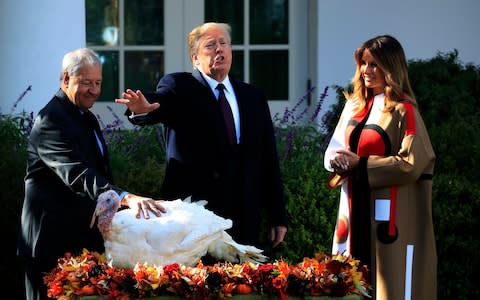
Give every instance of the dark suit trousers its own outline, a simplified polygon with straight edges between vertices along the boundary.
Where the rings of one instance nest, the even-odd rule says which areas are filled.
[[[43,277],[46,272],[50,272],[56,265],[56,259],[49,260],[43,259],[34,258],[30,258],[26,260],[25,269],[25,282],[26,300],[45,300],[49,299],[47,296],[47,287],[43,281]]]
[[[245,183],[244,156],[240,145],[236,145],[230,148],[229,159],[226,166],[226,178],[229,178],[224,184],[224,192],[222,202],[229,201],[223,204],[226,212],[226,216],[232,220],[233,224],[232,228],[228,230],[229,233],[236,242],[246,244],[253,245],[257,245],[257,234],[256,230],[252,231],[250,227],[253,220],[249,217],[249,205],[245,198]]]

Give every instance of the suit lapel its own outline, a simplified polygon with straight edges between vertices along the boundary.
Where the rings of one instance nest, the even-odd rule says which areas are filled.
[[[192,73],[192,75],[201,85],[205,87],[206,91],[207,90],[211,97],[211,101],[212,100],[216,103],[217,103],[217,99],[214,94],[205,78],[204,78],[202,74],[199,70],[195,69],[194,69]]]
[[[72,121],[72,126],[81,126],[82,130],[81,140],[88,143],[89,147],[96,148],[92,152],[92,159],[96,159],[90,163],[95,163],[95,167],[104,171],[107,179],[111,181],[112,179],[112,175],[110,167],[108,153],[105,141],[101,132],[98,121],[94,115],[89,111],[90,116],[92,125],[90,127],[85,121],[77,106],[76,106],[70,101],[65,93],[60,88],[55,96],[65,112],[69,115]],[[97,140],[96,141],[94,130],[96,131],[102,145],[104,154],[101,153]]]
[[[93,137],[95,152],[98,160],[103,166],[107,175],[110,177],[111,173],[110,169],[108,153],[105,141],[101,130],[98,121],[95,116],[90,110],[84,113],[87,114],[90,120],[91,125],[89,129],[90,133],[89,134]],[[96,140],[98,136],[98,141]],[[93,130],[91,130],[92,128],[93,126]],[[100,141],[100,143],[97,142]],[[102,149],[99,148],[102,147]]]
[[[206,87],[210,89],[209,85],[203,77],[201,73],[198,69],[194,69],[192,73],[192,76],[199,82]]]

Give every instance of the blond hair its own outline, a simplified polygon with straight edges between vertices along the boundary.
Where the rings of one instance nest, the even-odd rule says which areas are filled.
[[[213,29],[218,29],[224,31],[225,34],[228,40],[229,45],[231,42],[231,29],[230,25],[226,23],[208,22],[194,28],[192,30],[188,36],[189,54],[192,59],[192,55],[197,54],[198,49],[199,45],[199,41],[208,30]]]

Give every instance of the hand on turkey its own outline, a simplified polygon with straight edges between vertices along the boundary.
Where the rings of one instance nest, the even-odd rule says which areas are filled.
[[[160,217],[162,213],[166,213],[166,209],[161,205],[162,200],[155,200],[151,198],[144,197],[129,193],[122,200],[122,205],[126,205],[134,211],[136,218],[141,218],[150,219],[150,213],[153,213],[156,217]]]

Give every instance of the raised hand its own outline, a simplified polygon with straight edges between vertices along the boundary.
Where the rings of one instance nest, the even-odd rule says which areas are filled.
[[[123,104],[127,106],[130,111],[136,114],[148,113],[160,107],[160,103],[149,103],[143,94],[140,90],[134,91],[128,88],[122,95],[123,98],[119,99],[115,99],[115,103],[119,104]]]

